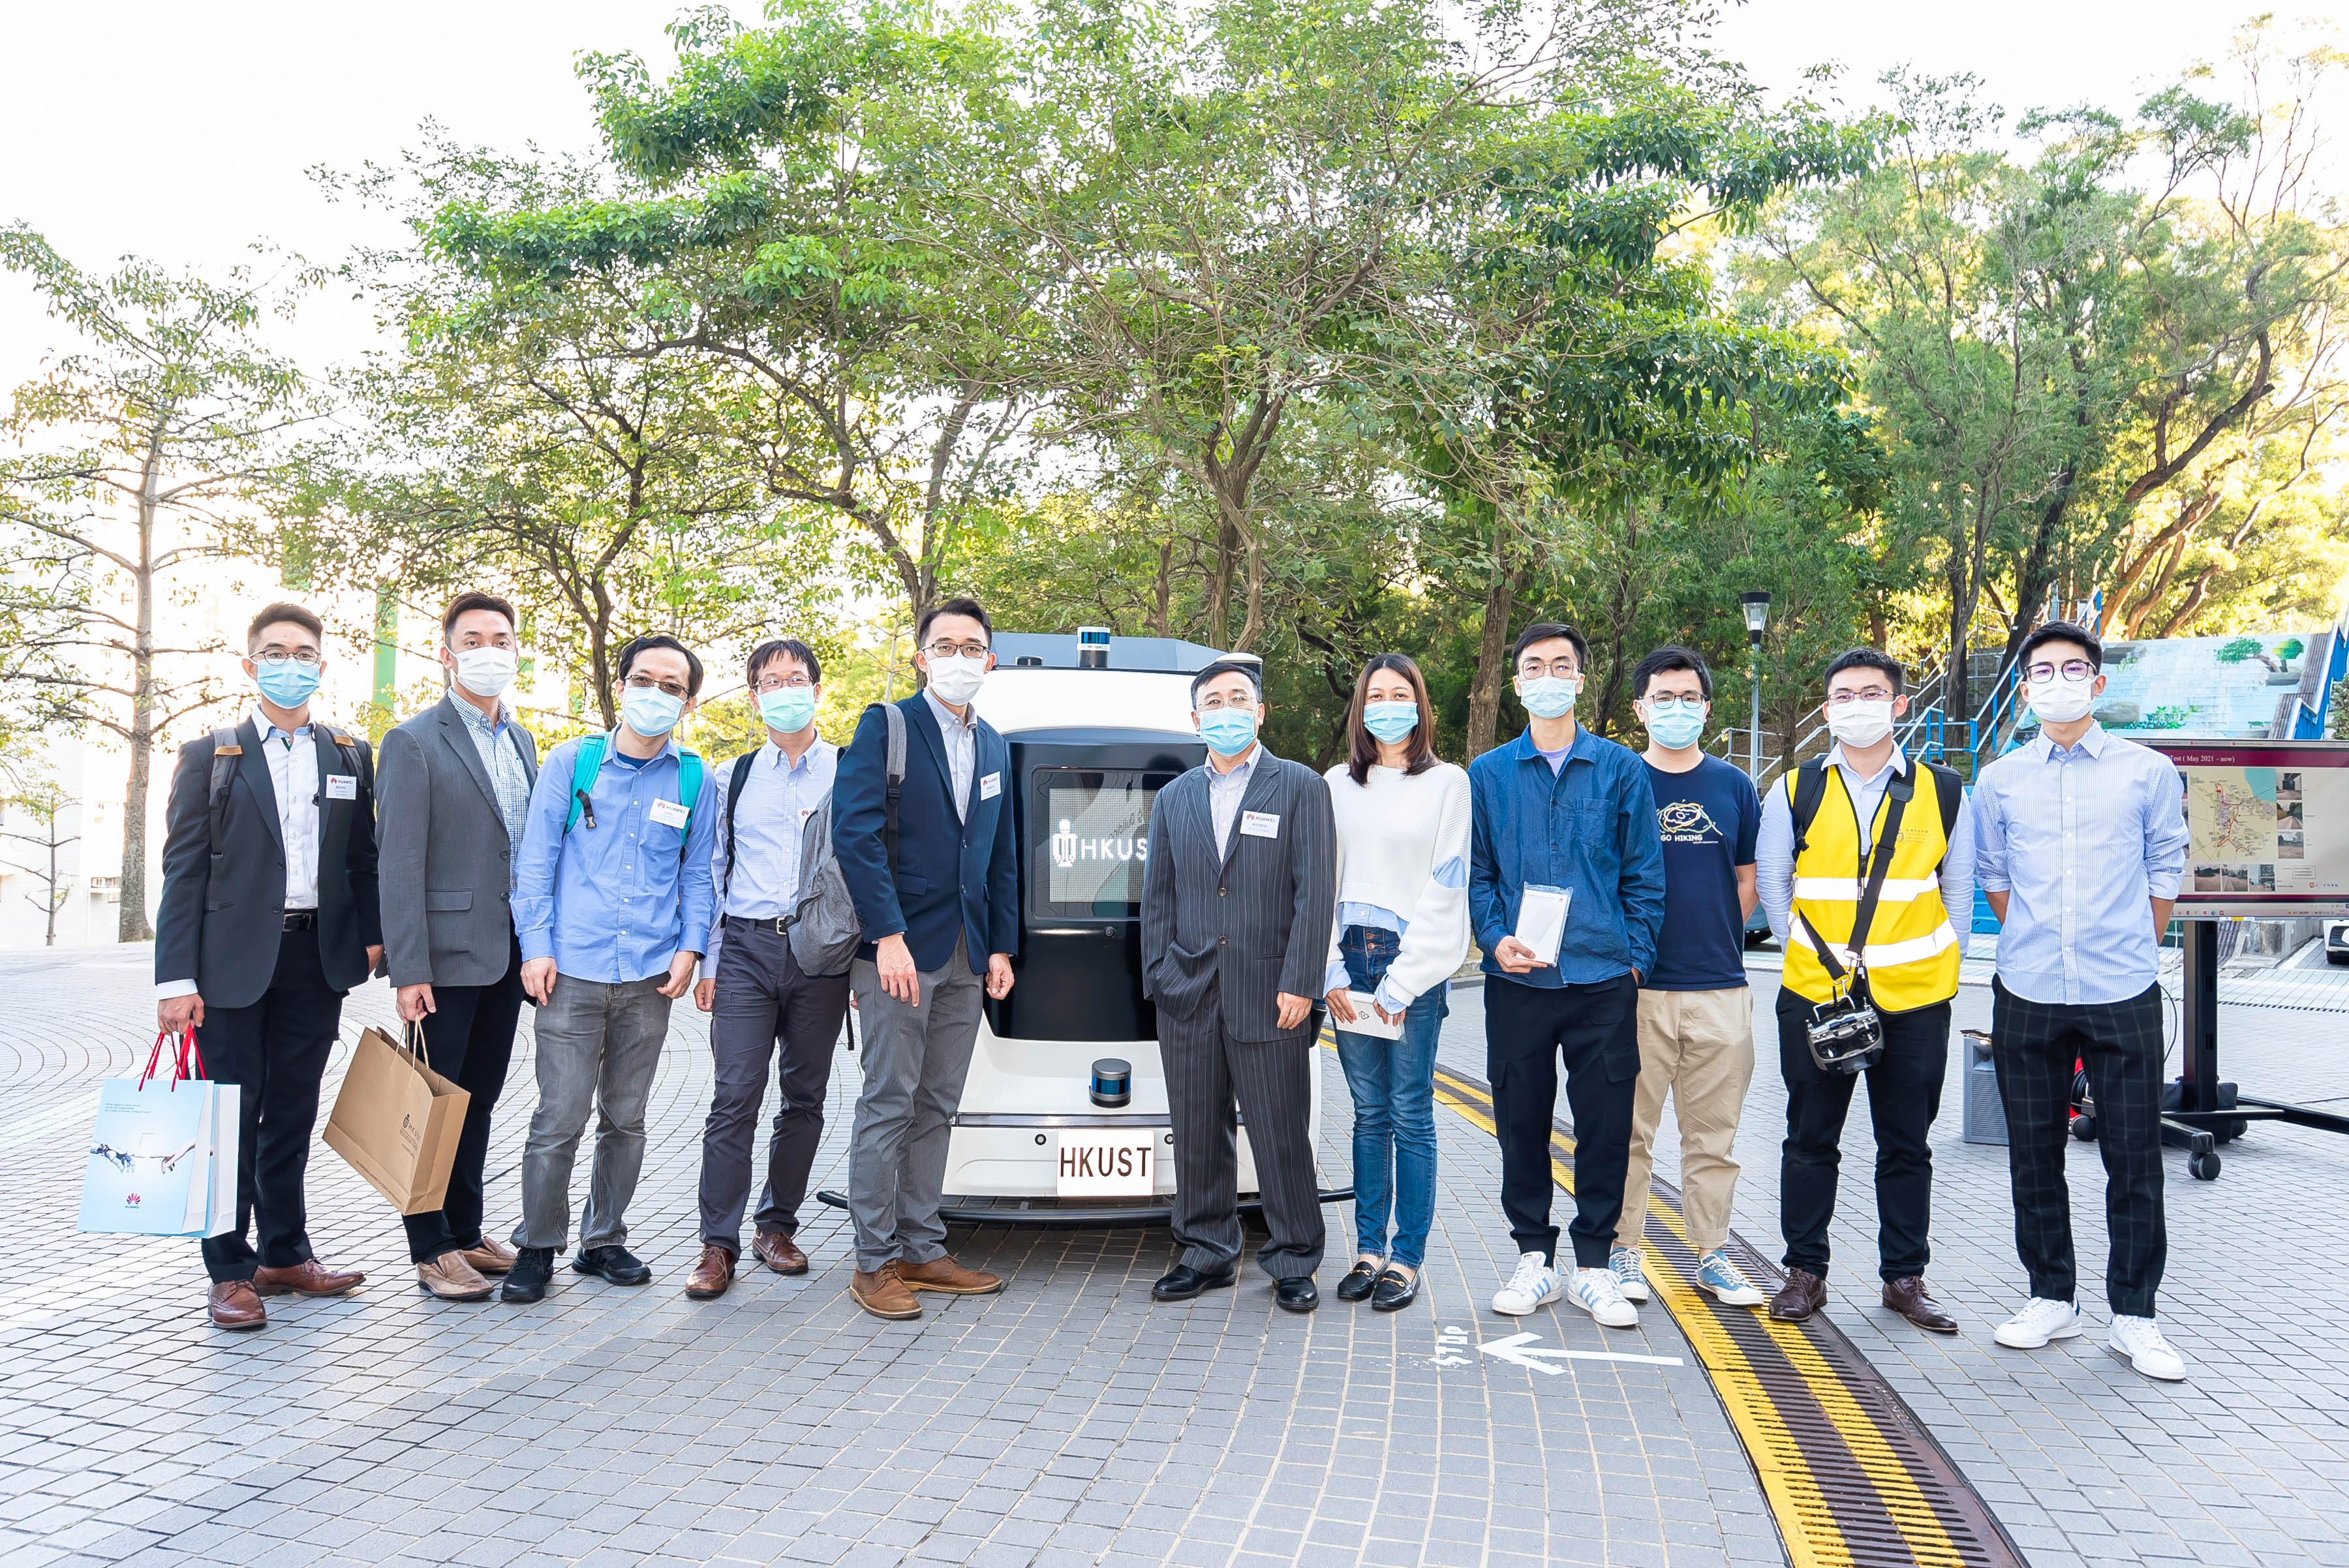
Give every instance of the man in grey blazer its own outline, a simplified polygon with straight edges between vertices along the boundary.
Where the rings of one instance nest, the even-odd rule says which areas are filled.
[[[1204,670],[1193,681],[1194,720],[1209,749],[1209,762],[1177,777],[1153,804],[1142,915],[1146,992],[1154,1000],[1172,1116],[1176,1169],[1173,1234],[1181,1251],[1176,1266],[1153,1286],[1154,1299],[1174,1302],[1234,1283],[1242,1231],[1237,1202],[1237,1109],[1244,1106],[1270,1239],[1257,1254],[1283,1309],[1303,1314],[1319,1303],[1313,1276],[1326,1244],[1309,1127],[1314,1018],[1335,907],[1334,821],[1326,783],[1315,771],[1270,754],[1255,737],[1264,712],[1258,663],[1227,659]]]
[[[515,853],[537,768],[535,742],[502,699],[518,671],[518,619],[510,603],[482,592],[458,595],[444,613],[440,660],[452,680],[445,699],[384,735],[378,778],[380,896],[388,969],[402,1020],[419,1023],[431,1066],[471,1095],[443,1208],[405,1217],[405,1226],[421,1291],[440,1300],[486,1300],[494,1287],[487,1275],[509,1272],[515,1255],[483,1230],[483,1180],[492,1113],[505,1084],[522,1002],[521,957],[510,905]]]

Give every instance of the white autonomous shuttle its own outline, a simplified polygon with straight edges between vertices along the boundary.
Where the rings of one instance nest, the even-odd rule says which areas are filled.
[[[1010,996],[988,1002],[949,1144],[942,1216],[949,1221],[1102,1226],[1165,1222],[1175,1181],[1168,1102],[1153,1004],[1143,995],[1140,916],[1151,811],[1156,792],[1206,754],[1191,720],[1190,679],[1225,654],[1175,639],[1112,639],[1108,629],[1087,628],[1073,635],[999,633],[992,641],[999,663],[975,701],[978,712],[1008,740],[1015,787],[1010,797],[1020,858],[1020,944]],[[1237,1182],[1247,1211],[1257,1189],[1242,1106]],[[1319,1148],[1322,1096],[1319,1073],[1311,1075],[1310,1137]],[[1325,1189],[1325,1203],[1351,1196]]]

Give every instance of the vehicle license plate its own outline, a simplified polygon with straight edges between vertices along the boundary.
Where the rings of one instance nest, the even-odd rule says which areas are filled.
[[[1152,1129],[1064,1131],[1058,1136],[1056,1195],[1065,1198],[1147,1197],[1154,1192],[1160,1135]]]

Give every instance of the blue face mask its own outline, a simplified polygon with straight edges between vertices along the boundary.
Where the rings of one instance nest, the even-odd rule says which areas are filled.
[[[1366,703],[1363,712],[1363,726],[1380,742],[1391,743],[1400,742],[1414,731],[1419,722],[1418,702],[1395,701]]]
[[[760,694],[758,703],[762,721],[771,730],[786,734],[794,733],[805,728],[813,719],[816,707],[816,695],[812,687],[787,687]]]
[[[276,707],[286,710],[298,709],[311,698],[321,681],[321,666],[286,659],[274,663],[256,661],[256,684],[264,697]]]
[[[1197,714],[1200,732],[1206,744],[1219,755],[1233,756],[1246,751],[1256,736],[1257,716],[1252,710],[1226,708]]]
[[[684,700],[658,689],[625,689],[622,703],[622,718],[626,726],[639,735],[649,739],[666,736],[680,720],[684,706]]]
[[[1571,679],[1546,676],[1529,680],[1519,680],[1519,697],[1530,713],[1540,719],[1556,719],[1571,712],[1582,684],[1579,678]]]
[[[1705,706],[1700,700],[1667,700],[1653,701],[1649,704],[1645,722],[1651,738],[1667,750],[1681,750],[1692,745],[1702,736],[1706,720]]]

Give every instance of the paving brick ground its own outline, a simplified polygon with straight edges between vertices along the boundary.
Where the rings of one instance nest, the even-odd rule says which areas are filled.
[[[204,1325],[193,1244],[72,1234],[93,1084],[145,1048],[152,1012],[144,949],[0,958],[0,1193],[16,1262],[0,1294],[0,1562],[256,1563],[1713,1563],[1784,1560],[1752,1474],[1704,1378],[1659,1308],[1637,1330],[1606,1334],[1575,1313],[1504,1323],[1483,1307],[1509,1258],[1489,1139],[1440,1110],[1444,1185],[1423,1300],[1392,1317],[1335,1303],[1303,1320],[1273,1312],[1263,1282],[1173,1308],[1145,1299],[1167,1256],[1164,1233],[978,1231],[955,1239],[964,1258],[1013,1276],[1003,1296],[947,1302],[916,1324],[882,1324],[846,1302],[842,1222],[818,1210],[802,1231],[817,1270],[802,1282],[754,1272],[719,1303],[685,1302],[708,1062],[700,1015],[680,1010],[651,1111],[652,1144],[630,1240],[659,1274],[634,1292],[565,1274],[538,1307],[433,1304],[416,1293],[392,1216],[329,1150],[314,1158],[312,1230],[323,1257],[369,1271],[365,1290],[337,1302],[274,1301],[266,1333],[228,1337]],[[2333,1283],[2349,1141],[2268,1131],[2230,1147],[2220,1183],[2189,1183],[2171,1156],[2172,1266],[2163,1310],[2198,1378],[2183,1390],[2146,1384],[2089,1339],[2031,1357],[1995,1350],[1988,1330],[2015,1297],[2002,1150],[1960,1144],[1952,1096],[1941,1127],[1936,1287],[1968,1320],[1957,1342],[1926,1340],[1872,1305],[1872,1222],[1865,1183],[1853,1186],[1837,1229],[1836,1318],[1929,1421],[2039,1563],[2160,1561],[2349,1563],[2338,1521],[2349,1515],[2348,1311]],[[2230,1071],[2280,1095],[2349,1096],[2341,1014],[2230,1008]],[[1772,1251],[1778,1091],[1762,1072],[1745,1123],[1740,1230]],[[1475,1349],[1525,1329],[1542,1345],[1681,1358],[1679,1366],[1580,1361],[1541,1376]],[[518,1139],[533,1096],[524,1054],[491,1162],[492,1211],[512,1219]],[[1481,997],[1458,994],[1445,1058],[1482,1076]],[[1325,1052],[1324,1174],[1347,1171],[1345,1092]],[[841,1056],[821,1180],[834,1183],[857,1058]],[[388,1013],[379,990],[353,998],[345,1035]],[[1351,1218],[1335,1209],[1325,1293],[1342,1269]],[[2080,1167],[2075,1204],[2099,1213],[2094,1160]],[[2083,1275],[2101,1271],[2101,1238],[2083,1234]],[[1866,1169],[1866,1119],[1856,1116],[1850,1168]]]

